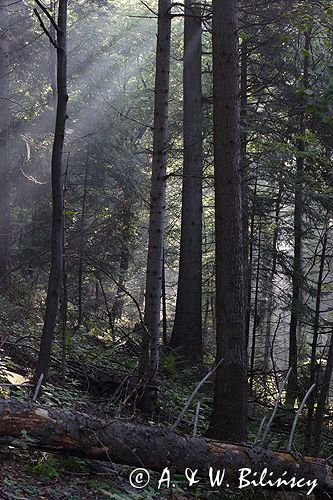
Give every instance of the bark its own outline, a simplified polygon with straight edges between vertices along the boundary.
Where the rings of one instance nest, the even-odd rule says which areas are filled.
[[[225,469],[228,480],[237,483],[240,469],[246,466],[259,473],[265,468],[274,474],[274,478],[281,477],[286,470],[288,477],[304,478],[308,481],[317,480],[319,487],[331,489],[333,485],[333,477],[332,470],[324,460],[311,457],[297,457],[285,452],[274,452],[264,448],[222,443],[199,437],[192,437],[180,434],[168,429],[138,425],[115,419],[105,421],[91,417],[85,414],[66,412],[49,407],[45,407],[22,401],[11,399],[0,399],[0,444],[18,446],[20,441],[23,445],[48,451],[54,451],[94,459],[111,461],[115,463],[141,467],[159,471],[167,467],[174,473],[183,473],[188,466],[193,470],[198,469],[198,476],[207,476],[211,466],[215,471]]]
[[[248,49],[246,38],[242,41],[241,48],[241,69],[240,90],[241,94],[240,101],[241,106],[240,113],[241,126],[240,137],[240,162],[242,177],[242,200],[243,222],[243,231],[244,273],[244,300],[246,323],[245,322],[246,336],[246,344],[248,345],[249,341],[250,329],[251,299],[251,281],[252,255],[250,255],[249,215],[249,194],[248,183],[247,138],[246,128],[247,124],[247,109],[248,99],[247,95],[248,89],[248,57],[247,53]]]
[[[9,113],[9,54],[8,33],[9,25],[7,1],[0,0],[0,287],[5,287],[8,283],[8,268],[9,258],[8,254],[9,232],[9,196],[8,192],[9,188],[8,181],[9,162],[8,153]]]
[[[155,95],[154,114],[154,126],[152,170],[150,204],[149,236],[146,281],[145,306],[144,322],[147,330],[143,338],[143,352],[140,364],[147,382],[144,387],[144,391],[139,403],[142,409],[149,413],[153,411],[157,397],[157,378],[159,367],[160,317],[161,305],[162,273],[163,247],[165,219],[166,173],[168,150],[168,136],[169,80],[170,64],[171,0],[159,0],[158,17],[158,27],[156,57]]]
[[[245,441],[247,430],[247,363],[245,329],[243,265],[244,261],[243,246],[240,158],[240,129],[238,36],[238,2],[234,0],[213,0],[213,70],[214,92],[214,136],[215,180],[215,223],[216,245],[216,314],[217,362],[223,360],[217,370],[215,388],[213,413],[210,423],[209,436],[223,440]]]
[[[183,127],[184,149],[184,156],[182,194],[181,231],[179,270],[179,275],[174,326],[170,342],[170,347],[176,350],[176,354],[187,363],[195,363],[202,360],[202,216],[202,124],[201,41],[202,29],[200,5],[192,0],[185,0],[184,55],[183,79],[184,93]]]
[[[167,338],[167,308],[166,287],[166,282],[165,261],[165,252],[163,251],[162,273],[162,330],[163,348],[167,348],[168,339]]]
[[[299,129],[299,134],[300,138],[297,145],[298,153],[296,160],[295,202],[294,217],[294,249],[292,279],[292,298],[291,315],[289,331],[289,365],[292,369],[288,382],[286,394],[286,405],[293,407],[297,396],[297,359],[298,355],[297,342],[297,330],[299,325],[300,307],[302,292],[302,261],[301,257],[302,245],[302,225],[304,203],[303,182],[304,161],[305,145],[304,136],[306,132],[306,118],[304,97],[301,97],[301,107]],[[303,72],[303,81],[305,88],[308,83],[308,74],[310,42],[310,34],[307,30],[305,34]]]
[[[58,9],[58,22],[59,30],[57,33],[57,90],[58,94],[56,120],[52,156],[52,221],[51,244],[51,261],[43,329],[37,366],[35,379],[37,383],[43,373],[43,381],[45,381],[49,370],[51,351],[58,308],[59,298],[62,276],[63,254],[63,227],[64,223],[63,202],[63,143],[64,143],[67,102],[68,98],[67,91],[67,68],[66,45],[67,5],[67,0],[60,0]]]

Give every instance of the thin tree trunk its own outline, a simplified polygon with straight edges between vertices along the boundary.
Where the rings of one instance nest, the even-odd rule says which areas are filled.
[[[65,216],[67,184],[68,170],[68,161],[64,175],[63,204],[64,217],[63,224],[63,257],[62,280],[62,284],[60,302],[61,333],[62,341],[62,360],[61,358],[62,366],[62,382],[65,386],[66,378],[66,371],[67,367],[66,362],[67,352],[68,334],[67,330],[68,312],[68,290],[67,285],[68,279],[67,270],[66,239],[66,216]]]
[[[202,360],[202,215],[202,125],[201,40],[202,31],[201,14],[201,6],[191,0],[185,0],[184,55],[184,70],[183,75],[184,97],[183,123],[184,155],[182,193],[181,232],[179,270],[175,320],[170,345],[182,359],[188,363],[195,363]]]
[[[83,268],[85,240],[84,239],[84,231],[86,211],[87,188],[88,182],[88,171],[89,157],[86,164],[83,189],[82,203],[82,207],[80,223],[80,232],[79,255],[78,283],[78,322],[77,326],[78,328],[82,325],[83,319]]]
[[[313,337],[311,345],[310,375],[309,382],[309,387],[318,382],[317,377],[318,373],[317,354],[318,339],[320,324],[321,302],[321,296],[324,279],[324,270],[326,254],[327,240],[327,228],[322,241],[322,249],[317,283],[315,311],[313,331]],[[311,448],[312,428],[315,400],[317,391],[312,391],[307,403],[308,409],[305,436],[305,448],[308,452]]]
[[[112,308],[112,312],[113,324],[115,320],[121,320],[123,312],[124,302],[124,287],[129,266],[130,254],[130,243],[132,235],[131,232],[131,222],[133,214],[133,203],[132,201],[133,193],[129,190],[123,187],[123,194],[124,198],[123,200],[122,223],[123,227],[122,236],[121,251],[120,266],[119,270],[117,291]]]
[[[213,0],[213,69],[214,91],[214,145],[215,167],[215,220],[216,242],[216,310],[217,362],[223,360],[217,370],[215,388],[213,412],[210,423],[209,436],[224,440],[246,441],[247,431],[247,365],[244,304],[244,262],[242,226],[242,213],[240,159],[240,134],[239,125],[240,117],[239,94],[238,20],[238,0]]]
[[[126,237],[124,237],[123,250],[122,248],[119,270],[118,283],[116,295],[112,308],[112,312],[113,324],[117,320],[121,320],[123,312],[124,299],[123,301],[125,279],[126,273],[128,269],[129,261],[129,255],[128,248],[126,240]]]
[[[102,293],[106,312],[108,319],[109,324],[112,338],[112,341],[114,342],[117,340],[115,339],[114,322],[112,316],[112,312],[110,311],[108,303],[108,299],[103,285],[102,279],[98,276],[99,285]]]
[[[67,116],[66,112],[68,99],[67,90],[67,65],[66,42],[67,12],[67,0],[59,0],[58,15],[57,50],[57,90],[58,94],[56,122],[52,155],[52,211],[51,256],[51,262],[43,329],[36,371],[35,380],[36,385],[42,374],[44,382],[47,378],[50,362],[51,351],[58,308],[59,298],[62,276],[63,254],[63,227],[64,223],[63,202],[63,148],[65,132],[65,125]]]
[[[329,351],[327,356],[327,360],[322,384],[319,395],[317,407],[316,412],[313,442],[314,440],[313,451],[316,456],[320,455],[322,446],[322,434],[325,409],[326,402],[328,398],[333,368],[333,331],[332,331],[330,340]]]
[[[9,52],[8,33],[9,27],[8,2],[4,0],[0,0],[0,288],[5,288],[8,284],[9,244],[9,188],[8,181],[9,169],[8,146],[9,122]]]
[[[294,251],[293,262],[292,285],[292,298],[291,315],[289,331],[289,365],[292,369],[288,382],[286,393],[286,404],[293,408],[297,395],[297,361],[298,357],[297,340],[297,332],[300,316],[300,307],[302,291],[302,261],[301,257],[302,241],[302,225],[304,200],[303,185],[304,158],[305,148],[304,136],[306,131],[306,118],[304,97],[301,97],[301,111],[299,129],[300,138],[297,145],[298,153],[296,160],[295,200],[294,219]],[[305,34],[303,73],[303,79],[305,88],[308,83],[309,51],[310,49],[310,34],[307,30]]]
[[[57,70],[57,56],[56,49],[50,41],[49,48],[49,73],[50,85],[52,93],[52,98],[54,113],[56,113],[57,97],[57,78],[56,74]],[[49,33],[54,41],[56,37],[55,29],[51,21],[49,27]],[[55,0],[50,0],[50,9],[53,19],[55,19]]]
[[[245,284],[246,298],[245,302],[246,306],[245,311],[246,324],[245,329],[246,342],[246,346],[248,348],[249,340],[251,313],[252,286],[252,272],[253,258],[254,236],[254,226],[255,224],[256,206],[257,188],[258,180],[256,176],[255,180],[253,196],[251,218],[250,231],[247,237],[248,252],[247,267],[246,277]]]
[[[143,337],[143,350],[140,369],[144,369],[146,380],[139,404],[144,411],[150,414],[153,410],[157,399],[160,339],[160,321],[163,249],[165,218],[166,172],[168,153],[168,137],[169,80],[170,66],[171,0],[159,0],[158,9],[158,25],[156,61],[153,153],[151,187],[150,206],[149,235],[146,280],[145,307],[144,322],[147,330]]]
[[[258,315],[259,291],[260,268],[261,260],[261,238],[262,226],[261,217],[259,218],[258,241],[258,246],[257,265],[255,281],[254,311],[253,317],[252,340],[251,348],[250,365],[250,387],[251,391],[253,390],[254,370],[255,362],[256,340],[256,332],[258,325],[257,317]]]
[[[266,325],[265,340],[264,363],[264,372],[265,378],[268,373],[269,369],[269,365],[271,342],[271,325],[273,310],[274,284],[274,280],[276,272],[277,256],[277,244],[279,233],[279,221],[281,205],[281,201],[283,185],[282,180],[280,180],[279,183],[278,195],[277,195],[275,207],[275,216],[274,229],[272,241],[272,265],[269,276],[268,281],[268,288],[267,293],[268,297],[267,312]]]
[[[67,333],[68,307],[68,297],[67,282],[68,278],[67,273],[66,257],[65,248],[65,227],[64,231],[63,260],[63,265],[62,288],[60,308],[61,326],[62,348],[62,383],[65,384],[66,376],[66,367],[67,345],[68,336]]]

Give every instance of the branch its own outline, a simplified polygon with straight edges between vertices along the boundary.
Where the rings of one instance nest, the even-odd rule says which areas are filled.
[[[144,6],[156,17],[158,17],[158,14],[152,9],[142,0],[140,0],[140,3]]]
[[[194,438],[197,434],[198,427],[200,412],[200,400],[197,404],[196,410],[194,423],[193,436]]]
[[[223,359],[221,359],[215,366],[199,383],[194,390],[186,403],[184,408],[181,413],[172,427],[172,429],[175,429],[179,424],[190,404],[201,387],[215,371],[219,366],[222,363]]]
[[[52,37],[49,32],[45,26],[43,21],[39,13],[35,7],[33,10],[35,14],[39,21],[41,27],[49,39],[52,45],[56,48],[58,48],[58,47],[55,41]]]
[[[305,395],[297,412],[294,420],[290,434],[287,450],[289,452],[291,451],[292,443],[297,423],[303,409],[304,405],[311,393],[314,389],[316,385],[317,384],[313,384],[309,389]]]
[[[61,31],[59,27],[52,16],[47,9],[39,0],[35,0],[37,4],[45,14],[47,16],[55,30],[58,32],[60,32]]]
[[[254,443],[255,444],[259,443],[263,428],[267,418],[267,416],[265,415],[262,420],[258,431],[257,436]]]
[[[290,374],[292,370],[292,367],[290,367],[286,376],[281,386],[278,397],[275,404],[271,417],[264,432],[263,438],[262,439],[260,443],[262,447],[263,446],[272,423],[274,419],[282,396],[282,393],[287,382]]]

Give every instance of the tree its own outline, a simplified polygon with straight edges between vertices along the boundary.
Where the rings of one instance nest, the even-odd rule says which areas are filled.
[[[60,0],[58,10],[58,21],[56,29],[57,33],[57,92],[58,96],[56,114],[56,120],[52,154],[52,164],[51,168],[52,186],[52,221],[51,244],[51,260],[43,328],[39,354],[36,371],[35,384],[37,384],[41,377],[45,381],[49,370],[51,351],[58,308],[59,298],[62,279],[63,255],[63,234],[64,218],[63,195],[63,149],[65,133],[66,114],[68,97],[67,92],[67,59],[66,42],[67,20],[67,0]]]
[[[169,89],[171,13],[171,0],[159,0],[158,9],[158,26],[156,58],[154,121],[152,171],[150,201],[149,235],[146,278],[144,325],[145,329],[143,339],[143,351],[141,361],[141,368],[144,372],[146,380],[142,397],[140,401],[140,405],[144,411],[151,412],[154,408],[157,396],[157,380],[159,365],[160,321],[162,278],[166,184],[166,172],[168,153],[168,123]]]
[[[177,355],[189,362],[202,361],[202,160],[202,108],[201,59],[201,6],[190,0],[185,0],[185,7],[183,89],[183,127],[184,149],[182,194],[181,231],[179,271],[179,275],[175,318],[172,335],[170,341],[170,347],[176,350]]]
[[[310,371],[309,382],[309,388],[314,384],[318,385],[318,362],[317,358],[318,342],[320,331],[320,322],[322,291],[325,279],[325,263],[327,247],[328,232],[328,228],[325,228],[324,233],[321,237],[321,244],[322,248],[321,250],[319,270],[317,281],[316,299],[313,330],[313,336],[311,346]],[[313,433],[313,416],[315,409],[315,396],[313,393],[317,391],[312,391],[309,397],[308,404],[307,403],[308,409],[305,433],[305,446],[307,450],[309,450]]]
[[[322,385],[320,389],[316,412],[315,421],[314,431],[313,436],[313,451],[315,455],[319,455],[322,450],[322,441],[323,427],[325,411],[325,407],[329,394],[333,368],[333,331],[329,338],[329,345],[327,357],[327,363],[324,372],[323,378]]]
[[[9,169],[8,146],[9,122],[9,46],[8,42],[9,16],[7,1],[1,0],[0,3],[0,287],[5,286],[8,281],[7,275],[8,271],[8,263],[9,259],[8,255],[9,233],[9,196],[8,192],[9,188],[8,181]]]
[[[171,466],[173,473],[182,473],[190,463],[192,471],[196,470],[195,479],[209,476],[210,468],[214,469],[211,478],[223,477],[218,472],[225,470],[229,483],[240,486],[241,470],[245,468],[242,484],[244,489],[247,479],[258,481],[261,474],[264,487],[271,488],[268,479],[272,480],[271,485],[282,490],[296,487],[310,492],[317,486],[318,490],[332,490],[332,469],[325,460],[267,449],[266,447],[230,444],[209,440],[199,436],[190,436],[178,433],[172,429],[144,425],[118,418],[104,420],[76,411],[67,412],[50,406],[42,407],[28,402],[12,398],[0,399],[0,438],[2,443],[16,447],[24,444],[26,448],[30,448],[56,452],[97,460],[106,460],[110,462],[129,465],[133,467],[145,465],[148,469],[160,471]],[[271,475],[261,473],[265,470],[271,471]],[[250,475],[246,474],[250,466]],[[292,478],[300,483],[296,485]]]
[[[294,214],[294,248],[292,278],[292,299],[291,314],[289,332],[289,366],[292,370],[288,382],[286,394],[286,404],[293,407],[297,396],[297,365],[298,359],[297,336],[297,329],[299,322],[302,292],[302,249],[304,198],[303,180],[304,168],[304,159],[306,147],[305,139],[306,127],[305,98],[305,92],[300,98],[299,133],[299,138],[297,142],[298,153],[296,159],[295,201]],[[303,72],[302,77],[304,88],[308,87],[310,43],[311,41],[310,31],[308,29],[304,35],[305,40],[304,47]]]
[[[239,89],[238,20],[238,0],[227,0],[223,2],[213,0],[213,30],[214,134],[215,196],[216,271],[216,310],[217,362],[220,362],[216,376],[213,411],[210,423],[209,435],[218,439],[242,441],[246,439],[247,429],[247,364],[245,330],[243,262],[242,229],[241,177],[240,166],[240,114]]]

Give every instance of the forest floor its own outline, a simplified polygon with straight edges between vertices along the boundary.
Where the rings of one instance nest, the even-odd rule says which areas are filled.
[[[240,494],[239,490],[212,490],[209,484],[202,483],[195,488],[188,488],[184,476],[179,476],[170,488],[157,489],[159,475],[152,473],[150,484],[143,490],[136,490],[130,485],[129,478],[131,469],[106,462],[99,462],[29,450],[21,444],[21,448],[0,447],[0,499],[26,500],[45,499],[52,500],[129,499],[138,500],[171,499],[175,500],[192,499],[219,499],[302,498],[255,490]],[[44,388],[39,403],[66,410],[82,412],[107,419],[116,416],[138,423],[146,423],[146,419],[135,408],[135,373],[138,356],[139,338],[124,324],[117,334],[117,338],[110,339],[102,329],[91,323],[84,329],[68,335],[66,354],[66,374],[64,383],[62,371],[62,343],[60,335],[55,337],[52,365],[48,382]],[[19,384],[15,386],[0,385],[0,397],[14,397],[26,400],[31,399],[30,388],[19,385],[31,382],[37,358],[42,319],[37,309],[10,304],[0,297],[0,384]],[[159,408],[153,418],[154,425],[169,426],[174,423],[198,383],[209,370],[207,365],[184,371],[178,369],[174,356],[169,355],[163,358]],[[198,400],[201,409],[198,433],[202,435],[207,427],[211,409],[213,386],[211,380],[196,396],[181,422],[179,430],[191,434]],[[250,432],[250,439],[254,439],[262,415],[258,415]]]

